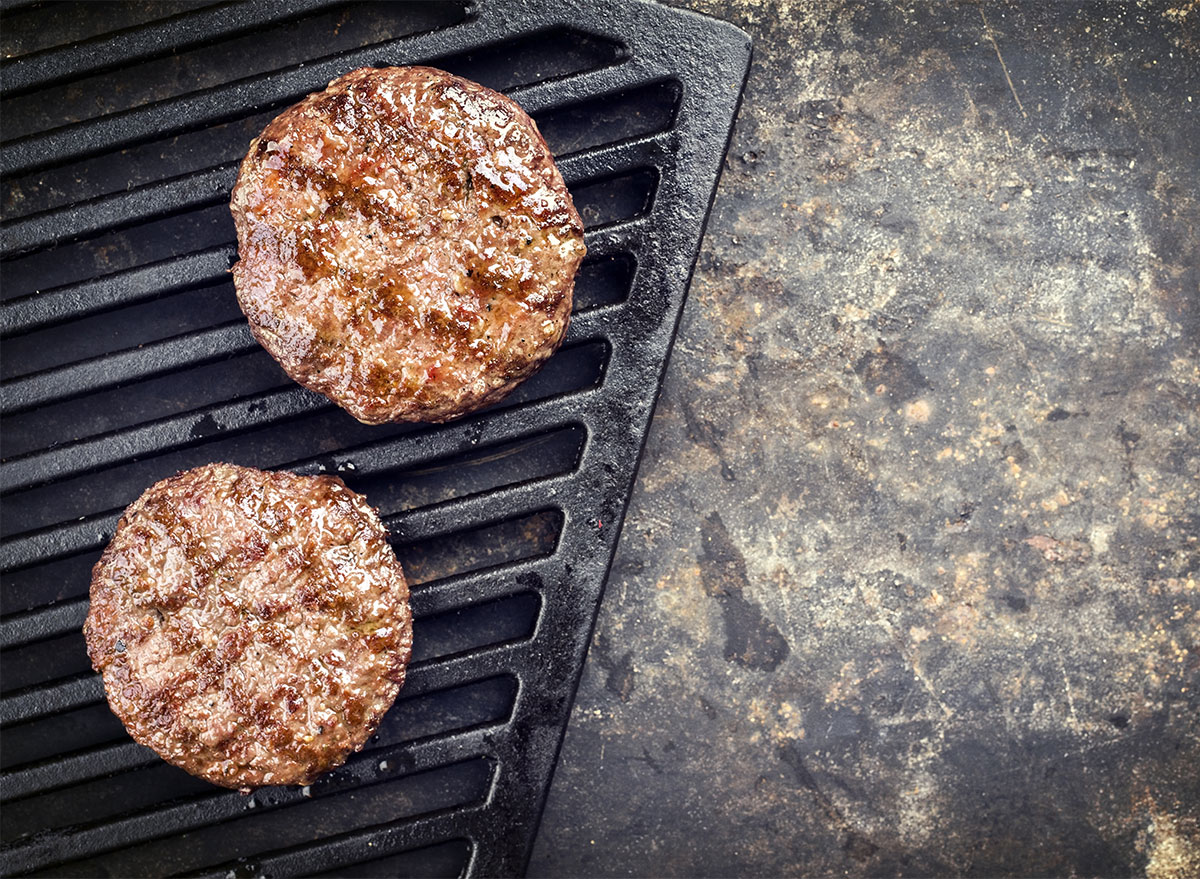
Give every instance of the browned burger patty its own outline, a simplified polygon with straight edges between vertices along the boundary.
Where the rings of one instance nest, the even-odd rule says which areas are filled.
[[[91,662],[102,675],[110,706],[134,738],[173,764],[219,785],[245,789],[268,784],[303,784],[340,763],[364,744],[397,696],[411,652],[412,635],[407,586],[380,520],[364,499],[334,477],[308,477],[213,463],[156,483],[128,508],[92,575],[90,611],[84,629]]]
[[[561,343],[570,315],[575,272],[585,252],[582,224],[546,144],[530,117],[509,98],[475,83],[426,66],[353,70],[281,114],[251,143],[230,202],[238,234],[240,260],[233,269],[239,302],[257,339],[298,383],[327,395],[362,422],[445,421],[499,400],[533,372]]]

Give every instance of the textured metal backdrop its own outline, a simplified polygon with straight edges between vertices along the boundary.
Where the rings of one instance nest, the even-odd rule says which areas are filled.
[[[352,4],[309,0],[284,4],[4,4],[3,73],[3,384],[3,694],[0,711],[3,872],[65,875],[379,873],[499,875],[521,872],[528,857],[747,68],[750,45],[743,32],[713,20],[637,2],[560,3],[548,10],[520,4]],[[587,226],[588,248],[567,343],[542,372],[499,406],[449,425],[364,427],[319,396],[292,385],[254,341],[237,311],[227,270],[235,255],[226,202],[245,143],[278,110],[355,66],[430,63],[506,91],[532,113],[555,151]],[[104,703],[101,683],[88,667],[81,633],[90,570],[124,506],[156,479],[209,460],[339,474],[380,508],[412,582],[418,650],[403,695],[365,751],[309,788],[268,788],[246,797],[193,779],[129,740]]]

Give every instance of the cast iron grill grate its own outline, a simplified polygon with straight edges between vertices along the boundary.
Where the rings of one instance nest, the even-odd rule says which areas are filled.
[[[50,4],[3,3],[3,223],[0,227],[4,414],[0,702],[0,872],[65,875],[518,874],[528,858],[747,68],[749,40],[729,25],[639,2],[481,3],[476,6],[299,0],[283,3]],[[576,310],[565,345],[542,372],[501,405],[449,425],[364,427],[321,397],[292,385],[252,339],[236,307],[227,271],[235,255],[227,199],[244,145],[278,110],[355,66],[431,63],[507,91],[531,112],[554,150],[586,223],[589,252],[578,281]],[[81,636],[90,570],[125,505],[156,479],[210,460],[338,474],[380,508],[413,585],[418,650],[402,697],[364,751],[308,789],[268,788],[246,798],[193,779],[131,741],[108,710]]]

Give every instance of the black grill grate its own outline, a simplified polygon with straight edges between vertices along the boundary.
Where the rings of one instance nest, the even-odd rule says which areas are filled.
[[[2,254],[4,446],[0,727],[2,872],[63,875],[515,874],[528,857],[748,64],[749,40],[729,25],[639,2],[482,3],[475,7],[293,0],[286,3],[55,4],[4,2],[4,109]],[[431,63],[508,92],[530,111],[547,137],[585,219],[588,248],[567,343],[545,369],[499,406],[447,426],[363,427],[319,396],[293,386],[254,342],[236,310],[227,270],[235,255],[226,202],[245,143],[279,109],[357,65]],[[90,570],[123,508],[156,479],[210,460],[338,474],[380,507],[413,586],[418,652],[401,698],[365,751],[307,789],[269,788],[245,798],[193,779],[132,742],[106,708],[101,684],[87,665],[81,633]]]

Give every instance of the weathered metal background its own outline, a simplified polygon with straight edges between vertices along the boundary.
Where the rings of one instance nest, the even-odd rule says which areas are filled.
[[[530,871],[535,875],[818,876],[1200,876],[1200,88],[1200,7],[1194,2],[754,2],[698,0],[684,4],[737,23],[756,41],[750,78]]]

